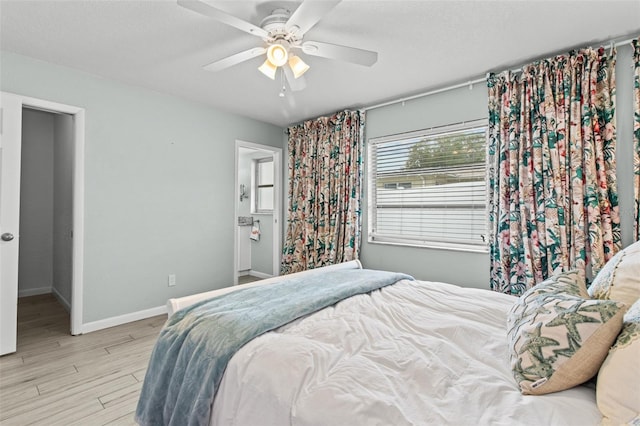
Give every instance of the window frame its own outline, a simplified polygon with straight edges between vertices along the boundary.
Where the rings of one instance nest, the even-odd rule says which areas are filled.
[[[265,157],[263,158],[258,158],[253,160],[252,175],[253,196],[252,199],[252,214],[271,214],[274,212],[274,208],[268,209],[259,209],[260,193],[259,188],[272,188],[273,193],[275,194],[275,165],[273,157]],[[271,184],[261,184],[260,167],[262,163],[272,163],[273,171],[273,180]],[[272,203],[275,203],[275,198]]]
[[[470,240],[466,242],[451,242],[434,240],[426,238],[407,239],[399,235],[379,235],[375,232],[377,207],[376,172],[377,167],[373,164],[374,160],[373,150],[376,145],[396,141],[400,141],[417,138],[426,138],[438,135],[482,128],[486,137],[488,129],[488,118],[474,120],[428,128],[410,132],[400,133],[377,137],[369,138],[367,142],[367,187],[368,195],[367,224],[367,232],[368,242],[372,244],[391,245],[424,248],[430,248],[471,252],[489,253],[487,237],[489,224],[487,215],[488,201],[486,174],[485,172],[483,185],[485,189],[484,213],[484,230],[482,243],[474,243]],[[486,153],[483,167],[486,169]],[[469,169],[473,167],[464,166]]]

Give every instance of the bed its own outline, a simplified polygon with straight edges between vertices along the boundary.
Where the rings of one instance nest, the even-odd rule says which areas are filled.
[[[184,366],[204,356],[198,350],[185,357],[190,361],[178,367],[162,362],[160,367],[148,369],[136,416],[139,424],[266,425],[489,425],[596,425],[604,420],[596,402],[596,386],[591,383],[544,395],[524,395],[514,379],[507,342],[507,316],[519,298],[485,290],[466,288],[444,283],[421,281],[400,275],[389,284],[345,298],[313,313],[306,313],[269,331],[261,332],[237,348],[221,368],[221,377],[209,396],[190,395],[193,389],[208,386],[209,376],[197,372],[190,377]],[[368,274],[358,261],[343,264],[168,301],[169,321],[198,306],[204,306],[211,301],[276,287],[289,280],[323,279],[341,274]],[[171,403],[164,392],[177,380],[182,382]],[[158,343],[154,352],[170,353],[178,344],[173,341],[163,346]],[[207,409],[192,417],[194,399]],[[152,392],[163,393],[153,403]]]

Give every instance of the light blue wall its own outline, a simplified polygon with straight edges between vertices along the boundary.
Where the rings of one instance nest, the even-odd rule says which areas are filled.
[[[1,90],[84,108],[86,112],[84,314],[84,323],[164,305],[167,299],[231,285],[233,273],[234,203],[234,150],[236,139],[255,141],[282,148],[282,128],[224,112],[164,94],[107,80],[82,72],[2,51],[0,82]],[[167,287],[167,276],[173,272],[177,277],[177,287]]]
[[[363,214],[363,230],[361,259],[365,268],[400,271],[411,274],[418,279],[445,282],[474,287],[484,288],[488,282],[488,254],[436,249],[407,247],[367,242],[368,219],[367,192],[366,187]],[[467,121],[475,120],[487,117],[487,92],[484,84],[477,84],[471,90],[466,87],[367,111],[365,129],[365,140],[373,138]],[[369,152],[365,148],[365,156]]]
[[[365,190],[362,248],[361,259],[365,267],[401,271],[411,274],[419,279],[447,282],[470,287],[489,288],[489,256],[485,253],[480,253],[374,244],[367,242],[368,215],[367,195]],[[366,117],[365,140],[373,138],[487,117],[487,91],[485,83],[473,85],[472,90],[465,87],[368,111]],[[623,247],[631,244],[633,240],[633,150],[633,116],[632,95],[633,87],[630,45],[618,47],[618,57],[616,69],[617,85],[617,126],[618,144],[617,151],[619,196]]]
[[[633,182],[633,119],[634,115],[633,98],[633,73],[632,58],[633,50],[630,44],[618,47],[617,52],[616,79],[616,98],[617,140],[617,172],[618,182],[622,245],[625,247],[633,243],[634,239],[633,234],[634,208],[635,208]]]

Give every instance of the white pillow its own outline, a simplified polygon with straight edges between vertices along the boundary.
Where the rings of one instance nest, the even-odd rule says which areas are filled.
[[[624,314],[623,328],[607,357],[599,370],[596,387],[597,403],[603,417],[603,425],[639,424],[640,420],[640,299]]]
[[[640,297],[640,241],[625,248],[612,257],[597,275],[588,290],[591,298],[620,301],[630,306],[634,304]]]

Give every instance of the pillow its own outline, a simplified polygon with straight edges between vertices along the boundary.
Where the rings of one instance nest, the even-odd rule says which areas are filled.
[[[617,425],[630,423],[634,420],[640,422],[640,300],[638,300],[624,316],[623,327],[621,332],[600,369],[597,380],[596,391],[597,404],[603,416],[603,425],[613,424]]]
[[[590,298],[587,289],[585,285],[585,281],[577,270],[565,272],[552,276],[542,283],[530,289],[520,296],[517,302],[512,308],[512,314],[517,315],[521,315],[526,314],[534,308],[535,304],[531,302],[538,298],[548,295],[551,297],[557,294],[565,294],[577,296],[586,299]]]
[[[507,321],[508,336],[511,368],[522,393],[536,395],[564,390],[580,384],[592,378],[597,372],[621,329],[625,305],[621,302],[585,298],[586,291],[584,278],[575,270],[554,276],[532,288],[523,294],[510,310]]]
[[[620,301],[625,303],[630,307],[640,296],[640,241],[627,247],[619,252],[607,262],[600,272],[596,276],[589,289],[590,296],[594,298]]]

